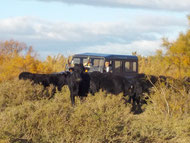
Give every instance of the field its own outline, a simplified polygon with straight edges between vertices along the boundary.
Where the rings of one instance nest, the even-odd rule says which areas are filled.
[[[154,142],[161,143],[186,143],[190,142],[190,95],[185,92],[183,88],[176,91],[169,89],[162,85],[158,85],[153,88],[146,105],[141,106],[144,112],[136,115],[131,112],[131,104],[124,104],[124,100],[122,99],[122,95],[107,95],[103,92],[99,92],[95,96],[89,95],[83,103],[78,99],[75,107],[72,107],[70,103],[69,91],[66,85],[64,86],[61,92],[56,93],[53,99],[49,100],[47,98],[51,93],[51,87],[47,90],[44,91],[42,85],[34,85],[29,81],[19,81],[16,77],[16,79],[5,81],[0,84],[0,143],[39,143],[63,143],[67,142],[82,143],[102,143],[106,142],[123,143],[150,143]]]

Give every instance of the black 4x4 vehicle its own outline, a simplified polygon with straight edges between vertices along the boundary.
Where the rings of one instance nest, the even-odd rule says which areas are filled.
[[[137,56],[129,55],[122,55],[108,54],[90,53],[84,53],[80,54],[75,54],[73,57],[69,67],[70,69],[75,64],[83,64],[88,72],[98,71],[103,72],[111,72],[115,74],[118,74],[130,77],[131,76],[136,76],[134,75],[138,74],[138,58]]]

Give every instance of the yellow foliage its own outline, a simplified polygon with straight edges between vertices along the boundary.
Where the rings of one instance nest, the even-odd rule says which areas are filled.
[[[163,38],[162,41],[162,46],[165,47],[166,51],[164,54],[161,50],[158,50],[155,56],[143,57],[139,56],[139,71],[142,73],[157,75],[161,75],[170,76],[176,78],[181,78],[185,76],[190,76],[190,30],[186,30],[188,31],[185,33],[180,33],[176,41],[170,42],[167,38]],[[190,22],[190,15],[188,18]]]
[[[10,40],[12,41],[7,41],[0,43],[0,82],[18,77],[19,74],[24,71],[35,73],[46,73],[59,72],[64,70],[65,69],[66,59],[64,56],[60,55],[54,57],[48,56],[45,62],[38,60],[34,52],[33,51],[32,47],[29,47],[29,48],[24,44],[17,41]]]
[[[66,64],[67,60],[63,55],[58,54],[58,55],[53,57],[49,56],[47,57],[45,62],[43,63],[47,66],[52,68],[51,69],[55,72],[58,72],[66,70],[65,69]]]

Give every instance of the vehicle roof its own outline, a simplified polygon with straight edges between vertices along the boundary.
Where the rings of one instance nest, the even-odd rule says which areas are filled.
[[[106,59],[123,59],[128,60],[129,59],[138,60],[138,57],[133,55],[122,55],[110,54],[96,53],[82,53],[80,54],[76,54],[72,57],[79,57],[77,56],[82,57],[102,57]]]

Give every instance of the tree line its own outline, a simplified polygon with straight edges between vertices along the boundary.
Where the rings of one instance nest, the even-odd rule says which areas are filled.
[[[10,40],[8,41],[6,41],[0,42],[0,82],[7,80],[14,79],[12,78],[18,77],[19,73],[23,71],[26,71],[34,73],[48,73],[59,72],[65,70],[66,61],[67,61],[65,57],[63,55],[51,56],[47,56],[46,60],[43,61],[39,59],[36,52],[34,51],[32,46],[29,46],[29,47],[24,43],[18,41]]]

